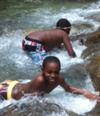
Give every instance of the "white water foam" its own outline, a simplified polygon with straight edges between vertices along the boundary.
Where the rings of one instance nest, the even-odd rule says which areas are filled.
[[[25,67],[25,61],[27,65],[29,62],[31,64],[32,63],[30,58],[26,55],[22,49],[22,44],[21,46],[22,40],[24,37],[23,36],[23,32],[21,30],[17,30],[13,32],[11,32],[1,36],[0,39],[1,40],[3,41],[0,41],[0,52],[2,53],[2,57],[4,57],[9,60],[15,63],[17,67],[22,68],[20,67]]]
[[[71,66],[72,65],[79,63],[84,63],[84,59],[81,58],[81,55],[84,49],[85,51],[86,47],[87,46],[81,45],[80,46],[79,41],[76,41],[72,43],[73,48],[77,56],[78,57],[72,58],[68,55],[68,54],[67,50],[61,51],[62,50],[56,51],[51,53],[51,55],[53,55],[59,58],[59,61],[60,59],[62,69],[64,69]]]
[[[15,100],[11,100],[7,101],[9,100],[3,100],[5,101],[0,101],[0,109],[1,109],[5,108],[14,103],[16,103],[16,101]]]
[[[21,43],[23,35],[22,31],[21,30],[17,30],[17,31],[11,33],[5,36],[3,34],[0,39],[3,41],[0,41],[0,52],[2,52],[3,56],[3,57],[7,58],[11,61],[15,63],[18,68],[23,67],[25,67],[25,64],[30,64],[31,66],[32,62],[31,59],[25,54],[21,47]],[[83,63],[84,61],[81,57],[81,55],[83,51],[86,47],[81,45],[79,45],[78,41],[76,41],[72,43],[73,47],[74,51],[75,50],[77,56],[78,57],[74,58],[69,57],[69,56],[66,50],[64,51],[61,50],[57,52],[57,51],[52,52],[51,55],[57,56],[60,60],[62,65],[62,69],[65,69],[63,68],[68,67],[74,64],[79,63]],[[6,57],[5,55],[6,53]]]
[[[67,18],[71,23],[73,25],[78,23],[78,24],[82,23],[80,24],[88,24],[92,26],[92,29],[90,26],[88,29],[82,30],[77,30],[79,31],[78,34],[81,33],[85,32],[85,33],[95,30],[99,27],[100,23],[100,22],[96,21],[92,19],[88,19],[87,16],[90,16],[88,15],[96,13],[98,12],[99,14],[100,10],[100,0],[99,2],[91,4],[89,5],[91,6],[85,6],[82,8],[70,9],[69,11],[68,9],[64,7],[63,9],[62,6],[59,13],[59,11],[55,13],[51,13],[53,12],[52,9],[43,9],[41,8],[36,10],[35,14],[31,13],[31,19],[34,15],[35,17],[36,18],[41,20],[36,21],[36,25],[39,25],[39,28],[41,28],[49,26],[52,27],[50,26],[56,27],[53,25],[55,25],[57,21],[61,18]],[[45,23],[43,24],[42,24],[44,21],[45,19]],[[52,23],[51,21],[52,19]],[[32,21],[31,23],[33,23]]]
[[[61,87],[60,86],[58,87],[54,90],[51,92],[51,96],[48,96],[47,99],[50,100],[52,99],[52,102],[58,104],[66,109],[70,111],[72,111],[78,114],[82,114],[86,113],[90,111],[95,107],[96,103],[96,101],[92,101],[88,99],[81,95],[76,95],[69,93],[65,93]],[[61,99],[62,98],[64,99]]]

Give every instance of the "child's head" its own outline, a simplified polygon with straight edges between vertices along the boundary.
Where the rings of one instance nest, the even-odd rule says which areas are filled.
[[[54,56],[49,56],[45,58],[43,62],[42,69],[42,74],[43,74],[45,79],[49,81],[47,82],[55,82],[56,83],[58,79],[61,66],[60,62],[58,58]]]
[[[63,18],[59,20],[58,21],[56,24],[56,28],[58,28],[66,31],[67,30],[69,34],[71,28],[71,24],[67,19]]]
[[[58,58],[54,56],[49,56],[45,58],[42,65],[42,70],[44,70],[47,66],[48,64],[53,63],[54,63],[58,64],[59,68],[60,71],[61,66],[60,62]]]

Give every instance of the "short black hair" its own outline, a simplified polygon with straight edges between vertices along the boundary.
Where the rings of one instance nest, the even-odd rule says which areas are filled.
[[[60,18],[56,24],[57,29],[58,28],[71,27],[71,24],[67,19],[63,18],[61,20]]]
[[[61,65],[60,61],[57,57],[53,56],[48,56],[43,60],[42,69],[43,70],[48,62],[51,63],[49,62],[54,62],[58,64],[59,66],[59,71],[61,69]]]

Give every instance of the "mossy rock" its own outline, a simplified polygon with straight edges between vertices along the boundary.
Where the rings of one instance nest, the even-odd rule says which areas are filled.
[[[94,33],[93,33],[87,36],[87,41],[85,43],[86,46],[88,46],[100,43],[100,32],[96,32]]]
[[[100,31],[96,32],[95,32],[87,35],[86,39],[85,44],[87,47],[88,48],[84,50],[83,55],[82,53],[83,58],[87,58],[87,56],[90,60],[92,58],[100,55]]]
[[[97,91],[100,91],[100,30],[98,29],[99,30],[95,32],[87,35],[86,39],[85,44],[87,47],[84,51],[82,55],[83,57],[84,58],[88,61],[90,62],[87,62],[86,67],[87,71],[90,73],[94,86]]]
[[[98,57],[93,58],[90,63],[86,66],[86,68],[90,74],[93,81],[94,86],[97,91],[100,91],[100,56],[96,56]]]
[[[96,21],[100,22],[100,15],[97,14],[100,14],[100,11],[97,12],[88,14],[88,16],[86,18],[95,20]]]

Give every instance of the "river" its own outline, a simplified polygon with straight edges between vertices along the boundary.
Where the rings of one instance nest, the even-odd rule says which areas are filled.
[[[87,17],[92,14],[99,13],[100,13],[100,1],[91,3],[89,2],[82,3],[74,2],[63,2],[59,1],[59,2],[55,1],[51,2],[50,1],[32,0],[20,0],[20,2],[17,2],[17,0],[11,1],[12,0],[7,0],[5,1],[1,0],[0,3],[0,81],[4,81],[6,79],[16,79],[24,82],[31,79],[41,70],[39,66],[35,65],[31,59],[25,54],[21,47],[21,42],[27,33],[33,29],[45,29],[54,28],[58,19],[62,18],[66,18],[71,21],[72,27],[72,28],[70,36],[73,36],[81,34],[88,33],[92,31],[94,31],[99,27],[100,23],[100,22],[97,21],[93,19],[88,19]],[[79,44],[78,40],[76,41],[75,42],[74,39],[72,44],[75,51],[77,55],[77,58],[70,58],[66,53],[66,51],[54,51],[49,55],[54,55],[58,57],[60,59],[62,67],[61,73],[65,76],[67,82],[77,87],[84,88],[93,92],[94,92],[94,89],[88,73],[85,69],[82,64],[84,64],[85,60],[81,58],[81,55],[83,51],[86,47]],[[90,101],[82,96],[79,96],[68,93],[66,93],[59,87],[58,86],[48,97],[47,95],[44,99],[48,100],[50,102],[54,103],[59,104],[60,107],[64,107],[66,109],[74,112],[80,115],[82,115],[90,111],[95,107],[96,103],[96,101]],[[0,104],[0,109],[4,108],[5,106],[9,105],[9,101],[5,101]],[[60,114],[57,116],[65,115],[64,113],[62,114],[64,115]]]

